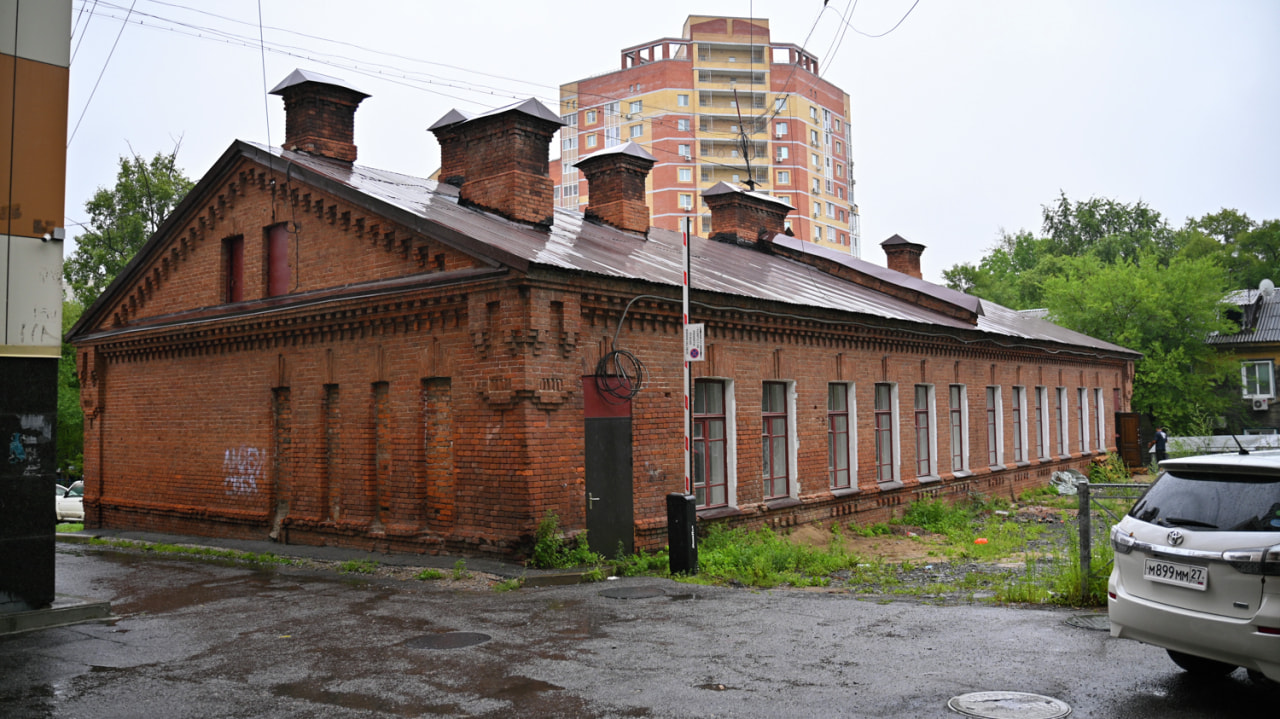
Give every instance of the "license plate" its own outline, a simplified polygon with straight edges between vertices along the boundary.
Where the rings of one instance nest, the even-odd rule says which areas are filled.
[[[1147,559],[1145,563],[1144,576],[1147,580],[1203,591],[1207,590],[1207,569],[1202,567],[1153,559]]]

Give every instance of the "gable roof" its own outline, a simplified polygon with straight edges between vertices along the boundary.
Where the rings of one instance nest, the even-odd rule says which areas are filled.
[[[97,324],[95,318],[142,267],[190,205],[194,206],[243,157],[390,219],[477,259],[489,267],[527,272],[534,269],[567,271],[620,279],[634,279],[671,288],[672,298],[678,298],[683,274],[683,234],[651,227],[646,238],[585,220],[579,212],[556,207],[550,230],[534,228],[458,203],[458,189],[445,183],[236,140],[110,286],[67,334],[68,339],[79,337]],[[732,297],[741,297],[793,306],[799,314],[811,308],[855,314],[880,327],[887,321],[919,325],[918,333],[942,333],[968,341],[991,341],[1006,346],[1045,342],[1059,345],[1054,351],[1135,359],[1138,353],[956,291],[782,234],[772,240],[793,255],[812,255],[855,272],[909,289],[977,316],[975,324],[875,290],[793,258],[695,236],[691,238],[691,289]]]
[[[1207,343],[1213,345],[1228,345],[1235,346],[1280,343],[1280,292],[1273,288],[1268,290],[1255,289],[1241,290],[1230,293],[1224,298],[1225,302],[1238,306],[1241,310],[1240,330],[1232,334],[1215,334],[1208,337]]]

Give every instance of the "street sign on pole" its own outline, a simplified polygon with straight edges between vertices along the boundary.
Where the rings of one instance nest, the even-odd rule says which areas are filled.
[[[704,329],[705,325],[701,323],[695,324],[687,324],[685,328],[685,359],[690,362],[705,361],[705,350]]]

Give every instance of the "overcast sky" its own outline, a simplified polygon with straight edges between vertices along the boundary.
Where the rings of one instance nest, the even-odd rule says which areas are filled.
[[[535,96],[555,110],[559,84],[617,69],[621,48],[679,34],[688,14],[768,18],[774,42],[802,44],[819,57],[823,76],[851,95],[852,150],[863,233],[863,258],[884,265],[879,243],[895,233],[927,246],[921,262],[926,279],[941,282],[941,271],[961,262],[977,262],[1003,230],[1040,230],[1042,206],[1063,193],[1076,200],[1097,196],[1149,204],[1174,224],[1229,206],[1258,219],[1280,219],[1280,3],[1269,0],[971,0],[829,0],[655,0],[616,4],[590,0],[393,1],[247,0],[74,0],[66,205],[68,236],[80,235],[85,203],[97,188],[113,186],[120,155],[166,153],[180,140],[179,167],[198,180],[235,138],[280,145],[285,125],[281,99],[264,93],[297,67],[342,78],[371,95],[355,115],[360,164],[426,177],[439,165],[439,147],[426,128],[452,108],[476,112]],[[259,11],[266,53],[259,47]]]

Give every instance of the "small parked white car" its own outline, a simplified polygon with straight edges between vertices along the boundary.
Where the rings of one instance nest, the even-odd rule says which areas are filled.
[[[1116,560],[1108,583],[1111,636],[1133,639],[1167,649],[1170,658],[1187,672],[1221,676],[1243,666],[1254,680],[1280,681],[1280,451],[1170,459],[1161,463],[1158,479],[1110,532]]]
[[[56,520],[60,522],[65,521],[84,521],[83,496],[84,486],[82,481],[76,481],[68,487],[64,487],[55,484],[56,490],[55,506],[56,510]]]

